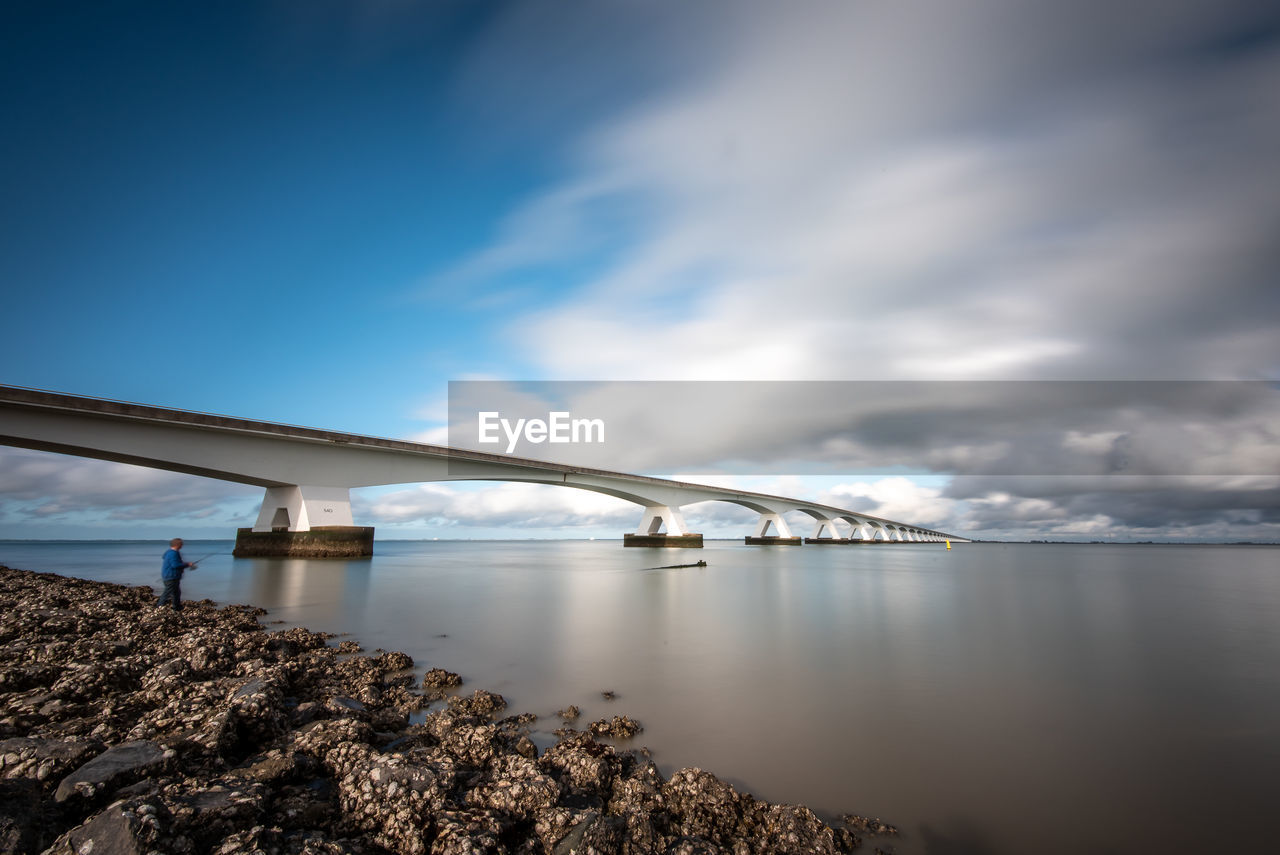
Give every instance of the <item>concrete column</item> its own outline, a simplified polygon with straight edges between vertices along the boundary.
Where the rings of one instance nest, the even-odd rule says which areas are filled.
[[[790,538],[794,536],[788,525],[781,515],[777,513],[761,513],[752,537],[761,538],[767,536],[770,523],[774,526],[776,536],[784,538]]]
[[[686,525],[678,507],[673,507],[658,505],[645,507],[641,522],[635,534],[642,536],[657,535],[664,524],[668,535],[680,536],[688,533]]]
[[[349,488],[338,487],[287,486],[267,488],[258,518],[252,530],[256,532],[269,532],[276,530],[304,532],[318,526],[353,526],[353,520],[350,507]]]
[[[650,505],[645,507],[640,525],[636,532],[624,534],[624,546],[651,547],[687,547],[700,548],[704,545],[702,533],[690,533],[678,507],[663,505]],[[666,532],[659,532],[665,526]]]
[[[822,531],[827,531],[827,538],[840,538],[840,529],[837,529],[835,520],[815,520],[813,524],[813,534],[808,535],[810,539],[817,540],[823,536]]]
[[[789,526],[779,513],[762,511],[753,534],[745,537],[744,542],[749,545],[798,545],[803,542],[802,538],[794,535]],[[775,532],[772,536],[767,532],[772,523]]]
[[[846,541],[847,538],[842,537],[834,519],[824,518],[818,518],[815,522],[815,526],[808,540],[809,542],[821,540]],[[827,534],[824,536],[824,530]]]

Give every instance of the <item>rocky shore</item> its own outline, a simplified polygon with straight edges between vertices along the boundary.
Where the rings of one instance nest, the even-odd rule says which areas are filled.
[[[0,852],[99,855],[158,853],[595,853],[733,853],[838,853],[858,848],[861,835],[888,827],[853,815],[833,829],[804,807],[767,804],[694,767],[665,778],[644,751],[624,750],[595,738],[633,736],[640,725],[624,716],[576,730],[567,716],[556,743],[540,753],[530,736],[531,714],[502,717],[506,704],[499,694],[459,689],[458,675],[433,667],[419,690],[410,657],[394,651],[363,655],[355,643],[298,628],[272,632],[258,621],[265,612],[249,606],[188,602],[181,613],[155,607],[153,591],[0,567]]]

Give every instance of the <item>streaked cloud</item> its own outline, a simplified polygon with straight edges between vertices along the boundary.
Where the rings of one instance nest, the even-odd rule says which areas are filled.
[[[509,215],[517,223],[553,207],[551,222],[570,219],[575,187],[609,187],[611,204],[643,213],[605,271],[585,273],[563,301],[512,326],[527,359],[546,376],[616,379],[1001,378],[1228,378],[1272,376],[1280,365],[1273,328],[1278,306],[1268,273],[1277,262],[1272,237],[1280,206],[1272,154],[1280,143],[1280,64],[1274,17],[1246,3],[1171,3],[1156,13],[1089,1],[1064,11],[1011,2],[732,4],[736,26],[716,42],[716,59],[640,103],[622,106],[583,133],[565,178]],[[517,254],[532,230],[504,235],[462,266]],[[572,276],[581,240],[539,243],[542,264],[559,250]],[[585,200],[578,221],[592,221]]]
[[[3,499],[0,503],[0,518],[19,528],[25,523],[45,523],[90,512],[104,519],[123,522],[159,520],[235,520],[262,499],[258,488],[136,466],[16,449],[0,449],[0,483],[3,487]]]

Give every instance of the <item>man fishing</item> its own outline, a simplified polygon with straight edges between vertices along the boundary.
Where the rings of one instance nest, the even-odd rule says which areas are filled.
[[[181,538],[173,538],[169,544],[169,548],[164,554],[162,564],[162,578],[164,582],[164,589],[157,605],[162,607],[171,602],[174,611],[181,611],[181,603],[180,582],[186,569],[197,569],[196,563],[183,561],[180,551],[184,543]]]

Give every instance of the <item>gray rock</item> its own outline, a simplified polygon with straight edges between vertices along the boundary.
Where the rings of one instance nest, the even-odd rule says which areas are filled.
[[[230,775],[234,777],[257,781],[265,783],[287,779],[295,774],[298,768],[298,760],[295,753],[274,750],[261,757],[253,758],[254,762],[231,770]]]
[[[92,799],[105,792],[135,781],[159,769],[174,756],[174,751],[165,749],[151,741],[142,740],[122,744],[109,749],[83,765],[61,780],[55,794],[55,801],[62,803],[77,796]]]
[[[141,855],[152,850],[152,844],[157,838],[159,825],[155,808],[146,804],[139,805],[129,801],[119,801],[95,815],[81,825],[64,834],[46,851],[45,855]]]
[[[325,705],[326,710],[331,714],[335,716],[350,716],[354,714],[362,714],[367,711],[367,707],[359,701],[348,697],[335,697],[328,699]]]

